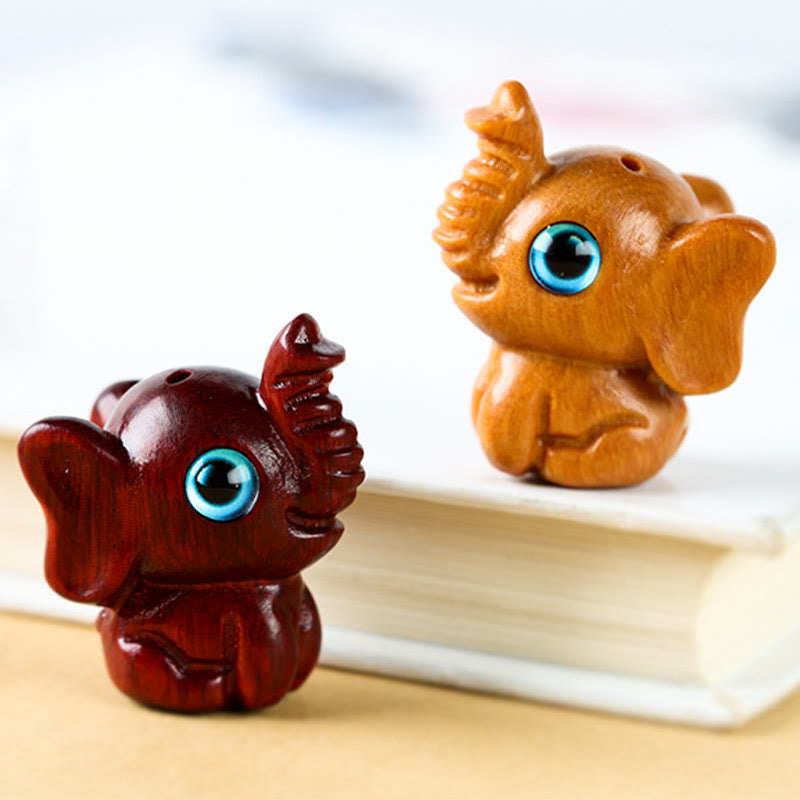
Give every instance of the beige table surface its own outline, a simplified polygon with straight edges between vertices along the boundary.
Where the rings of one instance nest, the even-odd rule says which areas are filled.
[[[800,798],[800,695],[737,732],[719,733],[654,724],[323,669],[316,670],[305,687],[274,708],[247,715],[184,716],[147,710],[119,694],[106,678],[97,635],[91,628],[11,615],[0,616],[0,798],[96,798],[150,800],[158,798],[321,798],[491,798],[656,800]]]

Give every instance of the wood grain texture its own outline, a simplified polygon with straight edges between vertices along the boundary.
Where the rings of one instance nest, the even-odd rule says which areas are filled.
[[[478,378],[473,399],[473,419],[484,450],[495,467],[515,475],[536,474],[553,483],[579,487],[622,486],[638,483],[654,475],[676,451],[686,433],[687,413],[681,395],[719,391],[735,380],[741,366],[743,325],[747,307],[772,272],[776,247],[770,231],[757,220],[732,214],[733,207],[725,191],[711,179],[678,175],[650,158],[619,149],[599,147],[576,149],[545,158],[539,121],[526,91],[518,82],[503,83],[489,106],[467,113],[467,124],[478,133],[481,156],[467,165],[462,179],[449,187],[433,237],[442,248],[444,261],[461,279],[452,292],[457,306],[495,342],[488,362]],[[551,245],[543,260],[551,259],[557,280],[548,285],[536,272],[534,254],[542,241]],[[589,252],[596,253],[597,274],[574,288],[588,275]],[[573,232],[561,235],[558,251],[553,236],[565,226]]]
[[[19,442],[19,458],[26,479],[44,509],[48,531],[45,570],[49,585],[69,599],[105,606],[97,621],[112,681],[125,693],[149,705],[191,712],[270,705],[303,682],[317,661],[320,644],[320,621],[314,602],[298,573],[334,547],[344,529],[335,516],[351,502],[364,476],[355,426],[341,417],[341,403],[328,390],[332,367],[344,360],[344,350],[322,337],[313,318],[301,314],[280,333],[269,351],[260,380],[228,369],[192,368],[166,371],[145,380],[116,383],[101,394],[92,411],[93,421],[53,417],[30,426]],[[233,451],[249,464],[255,475],[218,456]],[[198,461],[207,468],[191,484],[192,468]],[[232,507],[237,514],[228,520],[218,515]],[[236,512],[244,491],[248,502]]]

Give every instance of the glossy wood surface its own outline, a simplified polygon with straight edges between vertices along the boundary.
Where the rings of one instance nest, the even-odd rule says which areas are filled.
[[[472,416],[485,453],[494,466],[513,475],[536,474],[553,483],[579,487],[623,486],[640,482],[654,475],[677,450],[687,430],[687,410],[681,395],[715,392],[734,381],[741,366],[743,325],[746,308],[767,279],[775,262],[775,243],[769,230],[757,220],[732,214],[733,207],[725,191],[711,179],[678,175],[650,158],[621,149],[598,147],[573,150],[545,157],[540,123],[526,90],[517,82],[500,85],[490,106],[467,112],[466,123],[477,133],[480,155],[466,165],[462,179],[449,186],[434,235],[448,267],[461,279],[452,292],[457,306],[494,341],[490,357],[476,382]],[[599,247],[599,270],[589,286],[567,295],[547,288],[533,275],[532,248],[540,233],[557,228],[563,222],[589,231]]]
[[[364,475],[355,426],[341,416],[341,402],[328,390],[333,368],[345,358],[343,349],[323,338],[313,318],[302,314],[281,331],[269,351],[260,380],[232,370],[196,368],[166,371],[145,380],[116,383],[99,395],[90,420],[51,417],[30,427],[19,442],[19,458],[25,477],[44,509],[48,530],[45,570],[49,585],[69,599],[104,606],[97,621],[111,678],[124,693],[153,706],[191,712],[270,705],[303,683],[318,659],[321,631],[316,605],[298,573],[334,547],[344,529],[335,516],[351,502]],[[243,455],[256,472],[251,508],[230,520],[209,518],[191,501],[188,473],[194,463],[220,447]],[[236,496],[248,486],[239,471],[226,472],[225,497]],[[224,501],[212,493],[211,514]]]

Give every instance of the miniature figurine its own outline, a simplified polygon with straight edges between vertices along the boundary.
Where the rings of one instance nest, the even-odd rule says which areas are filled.
[[[567,151],[546,159],[539,120],[524,86],[514,81],[500,85],[490,106],[467,112],[466,124],[478,134],[479,156],[466,165],[462,179],[449,186],[434,235],[447,266],[461,279],[452,293],[459,308],[494,341],[489,360],[478,377],[472,401],[473,420],[485,453],[494,466],[515,476],[534,474],[550,482],[576,488],[634,485],[654,475],[676,451],[687,430],[687,408],[681,395],[716,392],[733,382],[741,366],[743,320],[747,307],[773,270],[776,248],[770,231],[757,220],[735,215],[726,191],[709,179],[673,173],[654,160],[623,150],[596,147]]]
[[[322,337],[313,318],[301,314],[281,332],[269,350],[260,380],[232,370],[201,368],[172,369],[145,380],[113,384],[98,398],[89,421],[70,418],[49,418],[30,426],[18,444],[24,475],[44,509],[48,527],[45,574],[54,590],[72,600],[104,606],[97,621],[111,678],[122,692],[146,704],[176,711],[195,712],[271,705],[303,683],[317,661],[322,634],[316,605],[298,572],[331,550],[344,530],[336,515],[351,503],[364,476],[355,426],[341,417],[341,402],[328,391],[332,368],[344,360],[344,349]]]

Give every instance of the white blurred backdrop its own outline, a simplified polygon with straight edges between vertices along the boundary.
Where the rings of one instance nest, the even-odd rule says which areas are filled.
[[[725,184],[741,212],[764,219],[779,241],[779,267],[748,316],[745,368],[737,385],[723,394],[692,400],[694,424],[684,450],[734,457],[740,450],[800,452],[796,419],[800,225],[795,195],[800,179],[800,7],[796,2],[673,0],[670,4],[413,0],[380,4],[357,0],[285,3],[31,1],[0,6],[0,427],[16,430],[48,413],[85,415],[104,384],[184,364],[215,363],[257,372],[276,330],[301,310],[315,314],[327,335],[345,344],[349,359],[334,381],[373,458],[390,463],[395,447],[418,452],[470,434],[467,412],[471,384],[489,345],[448,299],[452,282],[429,235],[445,188],[476,149],[461,119],[467,107],[487,103],[497,83],[515,77],[527,84],[543,120],[548,151],[590,143],[616,144],[649,154],[678,171],[706,174]]]

